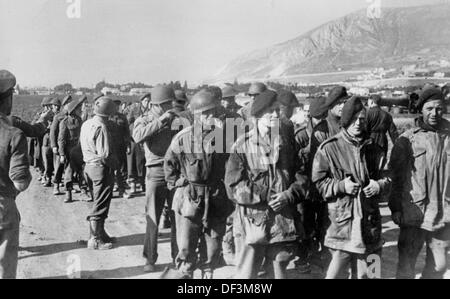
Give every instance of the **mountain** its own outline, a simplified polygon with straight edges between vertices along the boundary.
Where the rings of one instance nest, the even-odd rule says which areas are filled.
[[[381,18],[372,19],[368,17],[366,10],[361,10],[325,24],[298,37],[265,49],[258,50],[241,56],[232,61],[224,67],[212,78],[207,81],[216,82],[239,80],[266,79],[297,75],[371,69],[376,67],[395,68],[416,63],[444,59],[450,60],[450,3],[434,5],[396,8],[382,8]]]

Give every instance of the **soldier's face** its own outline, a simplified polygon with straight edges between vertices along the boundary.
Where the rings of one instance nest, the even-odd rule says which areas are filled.
[[[289,107],[284,105],[280,105],[280,116],[289,119],[292,117],[294,108],[293,107]]]
[[[434,100],[432,101],[426,102],[423,106],[422,111],[423,119],[424,123],[425,123],[433,127],[435,127],[439,125],[442,120],[444,112],[444,106],[442,101],[440,100]]]
[[[347,129],[347,132],[351,135],[357,137],[361,136],[365,131],[366,125],[366,110],[364,109],[354,116],[351,123]]]
[[[277,102],[270,107],[265,110],[262,115],[258,120],[258,126],[261,131],[265,131],[273,127],[275,127],[279,126],[280,110]]]
[[[12,104],[13,96],[11,95],[9,96],[3,100],[2,109],[3,110],[2,112],[8,116],[10,116],[12,111]]]
[[[146,98],[143,100],[142,100],[141,104],[143,109],[145,110],[148,109],[149,103],[150,103],[150,99],[148,97]]]
[[[340,118],[342,115],[342,110],[345,104],[345,100],[339,100],[337,104],[330,109],[331,114],[336,117]]]
[[[60,108],[58,105],[53,105],[52,107],[52,111],[55,113],[59,112]]]

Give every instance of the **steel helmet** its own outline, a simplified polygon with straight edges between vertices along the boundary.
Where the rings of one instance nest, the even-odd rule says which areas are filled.
[[[194,113],[201,113],[215,108],[219,106],[219,101],[217,97],[211,92],[206,90],[202,90],[200,91],[194,95],[190,102],[190,108],[193,114]]]
[[[222,89],[222,97],[225,98],[229,98],[234,97],[238,95],[238,92],[235,90],[230,86],[227,86]]]
[[[52,99],[54,98],[48,97],[44,97],[41,103],[41,106],[44,107],[50,105],[51,105]]]
[[[94,114],[98,116],[104,117],[108,117],[115,113],[115,105],[113,101],[110,97],[106,96],[102,96],[95,101],[94,108]]]
[[[175,98],[175,94],[173,88],[166,86],[162,85],[158,85],[152,90],[151,95],[151,103],[154,104],[162,104],[164,103],[173,101]]]
[[[256,83],[252,83],[249,88],[248,95],[258,95],[267,90],[267,86],[263,83],[259,82],[254,82]]]
[[[61,102],[56,96],[55,99],[54,97],[50,103],[52,105],[61,106]]]
[[[75,101],[70,102],[67,107],[67,111],[69,115],[70,114],[74,112],[80,105],[81,107],[82,101],[78,100],[73,100]]]
[[[71,95],[67,95],[62,101],[62,106],[64,106],[70,103],[73,99]]]

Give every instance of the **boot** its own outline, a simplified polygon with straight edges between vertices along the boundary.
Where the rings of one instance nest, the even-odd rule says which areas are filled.
[[[56,183],[55,182],[54,187],[53,195],[61,195],[60,188],[59,190],[59,185],[60,184]]]
[[[133,195],[137,193],[136,188],[136,183],[132,182],[131,184],[130,182],[130,193]]]
[[[66,193],[66,197],[64,201],[64,203],[69,203],[73,202],[72,196],[72,192],[71,190],[67,190]]]
[[[88,190],[84,189],[82,189],[82,195],[81,193],[82,201],[88,202],[92,202],[93,200],[91,196],[91,194]]]
[[[117,238],[113,237],[110,237],[105,230],[104,226],[105,222],[105,220],[99,220],[100,230],[101,234],[100,237],[103,242],[108,243],[115,243],[117,242]]]
[[[213,279],[213,272],[211,271],[202,271],[202,279],[206,280],[210,279]]]
[[[87,248],[93,250],[107,250],[112,249],[113,245],[110,243],[106,243],[100,239],[101,231],[101,226],[100,221],[91,220],[89,223],[90,223],[90,235],[91,233],[90,239],[89,239],[87,244]]]

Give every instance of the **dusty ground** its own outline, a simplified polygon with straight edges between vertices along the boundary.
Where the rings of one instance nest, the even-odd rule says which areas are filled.
[[[51,188],[44,188],[34,180],[31,187],[17,199],[22,218],[18,272],[18,278],[68,278],[67,273],[73,273],[78,261],[80,266],[78,276],[85,279],[92,278],[111,278],[156,279],[170,262],[170,240],[168,231],[162,231],[159,243],[159,252],[158,273],[144,274],[142,268],[144,261],[142,257],[142,246],[145,227],[144,207],[145,203],[143,196],[130,199],[113,199],[110,212],[110,217],[107,221],[106,226],[109,233],[117,237],[119,242],[113,250],[105,251],[91,251],[76,240],[86,240],[88,233],[88,227],[85,218],[89,210],[89,203],[78,201],[71,204],[64,204],[61,197],[53,197]],[[385,204],[382,209],[384,217],[383,226],[385,242],[382,260],[382,278],[394,278],[397,258],[396,241],[398,233],[398,229],[390,220]],[[309,275],[299,275],[290,264],[289,277],[294,278],[321,278],[320,268],[313,268],[313,273]],[[234,267],[223,267],[216,272],[215,278],[229,278],[233,275]],[[423,251],[416,269],[421,270],[423,264]],[[77,200],[79,195],[75,194],[73,199]],[[450,270],[445,277],[450,278]],[[197,270],[196,277],[200,275]]]

